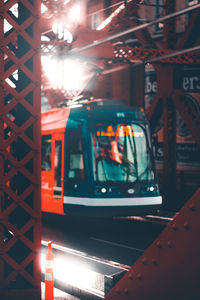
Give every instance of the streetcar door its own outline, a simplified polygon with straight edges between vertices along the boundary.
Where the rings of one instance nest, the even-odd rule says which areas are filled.
[[[59,213],[63,214],[63,188],[64,174],[63,176],[64,170],[63,162],[64,160],[64,134],[56,134],[52,136],[52,159],[53,173],[52,171],[53,193],[52,206],[53,212]]]

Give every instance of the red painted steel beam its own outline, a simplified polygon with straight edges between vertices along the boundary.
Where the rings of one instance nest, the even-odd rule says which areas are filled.
[[[162,184],[163,190],[163,206],[169,209],[174,207],[173,206],[176,202],[175,196],[176,186],[176,110],[171,96],[167,96],[163,101],[163,121],[164,125],[163,140],[164,147],[163,170]]]
[[[135,26],[132,27],[126,30],[124,30],[120,32],[106,37],[99,40],[96,40],[91,43],[78,48],[73,49],[67,53],[71,54],[76,54],[94,47],[96,47],[106,42],[112,41],[120,38],[131,33],[135,33],[134,34],[138,31],[143,30],[160,22],[164,22],[171,19],[171,18],[175,18],[182,15],[190,12],[194,10],[196,10],[200,8],[200,4],[197,4],[190,7],[187,7],[183,9],[172,13],[163,17],[158,18],[150,22],[139,25],[135,27]]]
[[[151,300],[156,299],[169,300],[175,300],[179,299],[184,300],[200,298],[200,287],[199,283],[200,277],[199,273],[200,265],[199,255],[200,251],[200,244],[199,240],[200,232],[200,188],[181,210],[171,223],[169,224],[152,244],[131,268],[128,272],[116,285],[105,298],[107,300],[131,300],[133,299],[142,300],[146,299]]]
[[[175,200],[173,196],[176,186],[176,112],[172,97],[173,91],[173,79],[174,65],[157,65],[156,69],[157,75],[157,95],[156,97],[162,101],[163,113],[163,128],[164,126],[163,135],[164,152],[163,169],[163,175],[162,184],[164,192],[163,197],[163,202],[165,207],[169,207]],[[152,118],[150,124],[154,124],[154,128],[157,123],[160,119],[157,118],[156,114],[154,114],[154,118]]]
[[[4,136],[4,125],[2,120],[0,116],[0,171],[0,217],[2,216],[3,210],[3,199],[4,195],[1,185],[3,181],[4,174],[3,169],[4,171],[4,158],[1,152],[3,148]],[[4,231],[5,231],[2,223],[0,218],[0,256],[1,258],[3,248],[4,246]],[[4,279],[4,263],[2,259],[0,259],[0,290],[2,287],[2,283]],[[3,65],[4,60],[4,56],[2,52],[0,50],[0,73],[1,75],[4,71],[4,63]],[[4,92],[2,87],[0,83],[0,115],[2,110],[3,104],[1,99],[4,99]],[[0,18],[0,37],[2,36],[3,32],[3,26],[4,28],[3,22],[4,22],[2,18]]]
[[[0,57],[0,171],[0,234],[2,238],[0,244],[0,299],[40,300],[41,296],[40,262],[41,228],[40,180],[41,174],[40,161],[41,143],[40,138],[41,84],[40,77],[41,73],[40,66],[40,1],[20,0],[14,8],[16,1],[0,2],[0,42],[1,46]],[[5,21],[9,22],[11,29],[6,28]]]
[[[173,207],[173,204],[176,200],[174,196],[176,189],[176,112],[175,108],[171,94],[173,90],[173,76],[174,66],[171,65],[167,66],[161,66],[157,69],[158,87],[158,92],[159,96],[162,92],[163,104],[163,122],[164,126],[163,135],[164,155],[163,160],[163,177],[162,181],[163,191],[163,200],[164,206],[169,207]],[[165,21],[163,30],[162,45],[164,49],[174,49],[176,41],[176,22],[174,18]],[[166,15],[172,14],[176,9],[175,0],[165,0],[164,3],[165,7],[164,11]]]
[[[129,28],[133,27],[137,28],[139,26],[143,24],[139,19],[138,12],[138,8],[139,6],[134,2],[129,2],[131,3],[126,3],[123,10],[117,15],[113,18],[107,29],[107,33],[112,33],[121,32],[126,29]],[[135,31],[135,35],[141,44],[150,47],[157,48],[157,47],[149,32],[146,28],[144,28],[139,31]]]
[[[173,101],[178,112],[179,112],[187,127],[189,129],[194,140],[200,148],[200,117],[199,112],[196,108],[193,103],[183,91],[175,91],[173,95],[172,94],[173,100]]]
[[[141,61],[144,63],[148,62],[149,63],[157,62],[162,63],[187,64],[200,64],[200,52],[196,50],[194,52],[190,51],[185,53],[183,53],[180,51],[175,51],[171,49],[162,49],[148,48],[144,48],[136,46],[135,47],[120,45],[122,46],[115,46],[114,54],[113,56],[118,59],[124,59],[130,61],[135,61],[133,60]]]
[[[153,133],[154,132],[159,121],[163,113],[163,102],[161,98],[156,95],[153,100],[151,104],[148,108],[146,112],[148,120],[150,121],[151,132]]]
[[[72,44],[73,50],[78,49],[87,45],[92,42],[99,39],[103,39],[107,37],[107,32],[103,30],[101,31],[100,31],[89,29],[85,27],[80,26],[76,33],[76,39]],[[104,58],[109,59],[113,59],[114,47],[110,42],[105,42],[104,44],[94,48],[90,48],[82,51],[81,54],[84,55],[98,59]]]

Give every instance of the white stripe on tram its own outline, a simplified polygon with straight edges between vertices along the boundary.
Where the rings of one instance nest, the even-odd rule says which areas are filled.
[[[74,197],[64,196],[64,204],[82,205],[85,206],[134,206],[153,205],[158,205],[162,204],[162,198],[161,196],[151,197],[146,197],[126,198],[96,198]]]

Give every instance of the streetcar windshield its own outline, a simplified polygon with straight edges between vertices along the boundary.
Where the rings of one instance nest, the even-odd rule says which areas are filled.
[[[93,169],[94,180],[97,182],[133,182],[137,180],[153,180],[154,176],[149,149],[145,132],[141,126],[134,124],[102,124],[92,124],[90,129],[92,140],[93,149],[92,153]]]

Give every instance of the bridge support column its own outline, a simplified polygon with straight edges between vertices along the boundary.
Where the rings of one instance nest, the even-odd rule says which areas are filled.
[[[40,171],[40,101],[41,97],[40,84],[40,30],[39,26],[40,0],[22,0],[20,1],[1,1],[0,6],[0,100],[0,299],[13,300],[37,300],[41,299],[40,253],[41,237]]]

